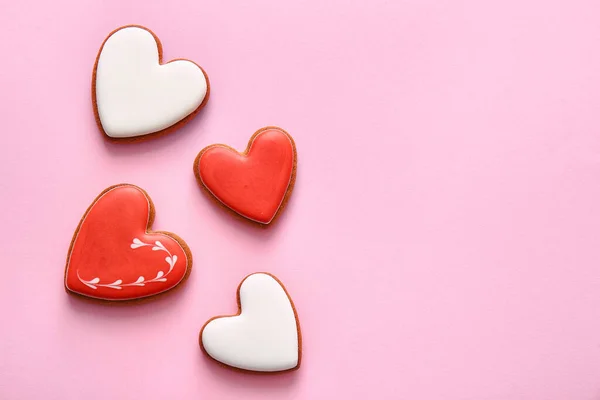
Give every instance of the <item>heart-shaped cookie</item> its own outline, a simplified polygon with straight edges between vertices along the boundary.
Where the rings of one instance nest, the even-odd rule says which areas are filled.
[[[194,165],[194,171],[199,184],[204,188],[217,200],[230,209],[242,216],[255,222],[266,225],[272,222],[285,203],[292,192],[296,173],[296,150],[294,142],[290,135],[279,127],[265,127],[256,132],[251,138],[245,153],[240,153],[226,145],[217,144],[206,147],[197,156]]]
[[[135,185],[121,184],[106,189],[98,196],[87,210],[79,224],[72,240],[67,258],[65,274],[65,287],[68,292],[96,299],[114,301],[136,300],[168,291],[178,285],[189,275],[192,265],[191,253],[183,240],[170,232],[153,232],[148,230],[152,225],[155,213],[153,204],[147,193]]]
[[[278,279],[268,273],[255,273],[245,278],[238,288],[237,295],[239,310],[237,315],[212,318],[206,323],[200,332],[200,346],[210,357],[223,364],[238,369],[256,372],[281,372],[299,368],[301,359],[301,337],[299,324],[295,308],[286,290]]]
[[[191,119],[207,101],[209,96],[209,85],[208,78],[200,66],[189,60],[177,59],[162,65],[162,46],[157,36],[145,27],[132,25],[120,28],[112,32],[103,43],[95,62],[92,81],[92,95],[95,115],[99,126],[104,134],[113,139],[129,139],[151,134],[166,133],[180,126]]]

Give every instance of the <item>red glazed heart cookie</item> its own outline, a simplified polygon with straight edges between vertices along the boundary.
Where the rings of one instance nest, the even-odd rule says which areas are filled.
[[[296,165],[296,151],[294,141],[288,133],[278,127],[267,127],[259,130],[251,138],[245,153],[240,153],[228,146],[220,144],[208,146],[199,153],[194,163],[194,171],[199,184],[209,192],[214,198],[233,211],[250,220],[265,225],[271,223],[282,208],[292,191],[295,179]]]
[[[74,235],[68,254],[65,275],[65,287],[68,292],[96,299],[112,301],[124,301],[144,298],[168,291],[182,282],[190,274],[192,263],[191,253],[185,242],[172,233],[148,231],[153,222],[155,212],[153,204],[147,193],[137,186],[126,184],[120,184],[106,189],[96,198],[83,217]]]

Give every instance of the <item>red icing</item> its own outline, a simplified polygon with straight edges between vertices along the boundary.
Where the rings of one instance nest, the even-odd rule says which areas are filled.
[[[234,150],[222,145],[215,145],[208,148],[201,154],[197,167],[200,179],[206,188],[219,200],[234,211],[245,217],[260,223],[267,224],[273,219],[282,203],[290,184],[295,160],[295,154],[292,139],[284,132],[275,128],[269,128],[256,135],[250,143],[249,148],[246,154],[241,154]]]
[[[66,286],[69,290],[86,296],[110,300],[129,300],[154,295],[172,288],[183,279],[189,266],[189,261],[181,245],[173,238],[164,234],[146,232],[149,222],[150,201],[141,189],[131,185],[121,185],[108,190],[96,200],[86,214],[75,237],[67,264],[66,278]],[[174,260],[173,256],[177,256],[172,269],[167,259]],[[156,241],[160,242],[162,248],[156,245]],[[140,241],[134,244],[134,237]],[[161,271],[163,276],[157,277]],[[81,281],[87,281],[88,285]]]

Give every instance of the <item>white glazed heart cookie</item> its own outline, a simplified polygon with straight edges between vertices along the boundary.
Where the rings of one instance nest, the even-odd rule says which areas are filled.
[[[286,290],[278,279],[268,273],[255,273],[245,278],[238,288],[237,295],[239,310],[237,315],[216,317],[206,323],[200,332],[200,345],[206,354],[222,364],[238,369],[257,372],[281,372],[299,368],[301,359],[301,336],[297,315],[293,304]]]
[[[188,122],[203,106],[209,98],[209,85],[208,78],[200,66],[189,60],[179,59],[162,64],[162,47],[158,37],[145,27],[132,25],[120,28],[114,31],[107,37],[99,51],[94,68],[92,82],[92,95],[95,115],[99,126],[104,134],[113,139],[131,139],[150,134],[166,133]]]

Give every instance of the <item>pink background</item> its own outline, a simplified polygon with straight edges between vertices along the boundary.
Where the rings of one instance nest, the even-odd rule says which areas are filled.
[[[3,143],[0,150],[1,257],[0,399],[249,399],[600,400],[600,4],[595,0],[550,0],[260,1],[3,1],[0,14],[0,111]],[[150,193],[158,210],[155,228],[174,231],[186,240],[194,253],[195,269],[182,291],[144,305],[117,307],[89,304],[65,295],[61,279],[70,238],[84,210],[103,188],[121,182],[138,184]],[[209,73],[213,93],[206,109],[185,128],[169,136],[136,145],[107,144],[95,126],[90,97],[92,66],[101,42],[112,29],[131,23],[146,25],[163,40],[165,60],[184,56],[197,62]],[[271,271],[285,283],[297,306],[304,334],[304,360],[299,372],[277,376],[252,376],[226,370],[205,357],[198,347],[198,331],[209,317],[235,311],[235,288],[244,276],[255,271]],[[219,141],[243,149],[254,130],[269,124],[281,125],[295,137],[299,154],[297,186],[281,219],[270,230],[255,229],[219,209],[198,189],[191,169],[195,155],[205,146]]]

